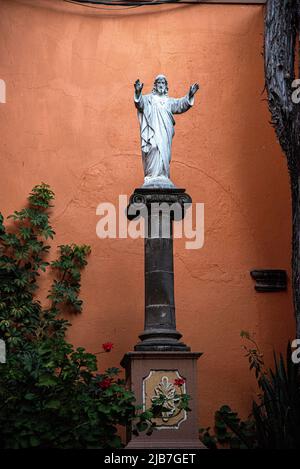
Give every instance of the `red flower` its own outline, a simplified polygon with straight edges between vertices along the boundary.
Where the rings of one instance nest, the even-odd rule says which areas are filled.
[[[105,352],[109,352],[111,351],[113,347],[113,343],[109,342],[105,342],[107,343],[103,343],[102,346],[102,347]]]
[[[109,388],[112,382],[112,379],[108,378],[104,378],[100,383],[99,381],[99,387],[103,390],[105,390]]]
[[[178,378],[174,380],[174,385],[178,386],[182,386],[185,382],[185,379],[181,378]]]

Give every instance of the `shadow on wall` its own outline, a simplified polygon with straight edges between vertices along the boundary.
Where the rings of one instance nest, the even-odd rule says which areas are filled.
[[[195,6],[186,4],[176,5],[175,4],[169,5],[145,6],[141,7],[137,6],[121,7],[100,6],[72,4],[63,0],[2,0],[2,2],[16,3],[20,5],[29,6],[38,9],[43,9],[57,13],[65,13],[76,16],[84,16],[90,19],[99,21],[99,16],[112,17],[118,16],[118,18],[127,17],[133,15],[143,16],[148,15],[159,15],[163,9],[164,12],[173,11],[175,9],[179,9],[183,10],[196,7]],[[203,7],[208,5],[197,4],[197,7]]]
[[[255,23],[263,21],[260,14],[252,18],[253,24],[249,26],[249,32],[252,37],[251,41],[252,47],[247,49],[246,44],[240,44],[240,50],[237,56],[241,58],[241,63],[247,62],[247,67],[240,67],[235,91],[236,95],[234,112],[239,116],[240,122],[236,148],[238,155],[238,159],[233,170],[235,179],[238,183],[239,191],[238,196],[241,209],[249,230],[249,241],[252,245],[253,258],[246,259],[249,272],[252,268],[261,269],[285,269],[291,279],[291,205],[289,181],[286,159],[281,150],[276,138],[275,132],[270,123],[271,118],[268,108],[267,98],[264,87],[263,33],[260,37],[251,33],[256,30]],[[287,341],[294,334],[294,318],[293,313],[291,284],[289,281],[288,290],[284,292],[267,294],[254,292],[256,309],[253,313],[257,319],[257,335],[262,347],[272,353],[274,348],[285,351]],[[253,67],[260,53],[260,68]],[[249,287],[254,289],[254,285],[249,279]],[[251,71],[251,80],[249,80],[249,71]]]

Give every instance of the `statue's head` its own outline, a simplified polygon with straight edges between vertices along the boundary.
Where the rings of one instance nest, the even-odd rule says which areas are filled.
[[[167,95],[168,93],[168,83],[166,77],[163,75],[159,75],[155,78],[154,85],[152,92],[154,94],[163,95]]]

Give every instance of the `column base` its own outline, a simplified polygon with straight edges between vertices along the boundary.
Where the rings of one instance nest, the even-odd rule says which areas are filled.
[[[126,380],[130,389],[134,392],[136,399],[136,404],[142,406],[144,410],[151,408],[152,397],[165,392],[171,393],[175,391],[178,395],[182,392],[189,395],[191,399],[189,405],[192,411],[185,411],[176,407],[176,398],[173,406],[171,403],[170,411],[162,414],[159,418],[155,419],[156,428],[150,436],[142,432],[137,436],[133,434],[131,428],[127,429],[127,449],[158,449],[162,448],[167,449],[206,449],[199,437],[198,413],[197,374],[197,360],[203,354],[199,353],[180,351],[168,351],[158,352],[137,351],[127,353],[120,364],[126,369]],[[174,382],[179,378],[183,378],[185,382],[180,388]]]
[[[178,340],[183,336],[179,332],[173,329],[162,329],[159,328],[155,329],[148,329],[138,336],[142,341],[135,345],[134,350],[137,351],[177,351],[187,352],[190,351],[190,347]]]

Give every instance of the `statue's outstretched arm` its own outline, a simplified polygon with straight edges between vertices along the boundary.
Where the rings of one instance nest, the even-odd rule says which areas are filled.
[[[179,114],[183,113],[187,111],[193,106],[194,102],[194,98],[193,96],[190,100],[188,93],[187,95],[181,98],[171,98],[171,110],[172,114]]]
[[[185,112],[191,108],[193,106],[194,102],[194,96],[198,90],[200,86],[196,83],[191,86],[187,95],[181,98],[176,99],[172,99],[171,108],[171,112],[174,114],[180,114]]]

